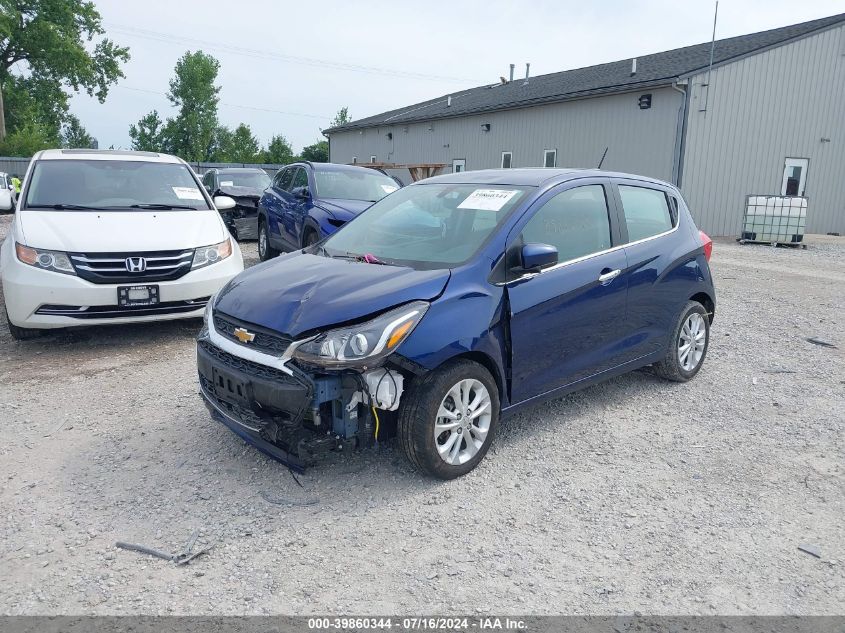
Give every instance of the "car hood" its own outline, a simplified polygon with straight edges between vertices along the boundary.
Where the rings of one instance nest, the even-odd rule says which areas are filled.
[[[349,221],[374,203],[370,201],[335,199],[316,199],[315,204],[333,215],[336,219],[344,221]]]
[[[420,271],[409,268],[371,264],[295,252],[254,267],[242,273],[220,292],[215,309],[235,318],[294,337],[316,330],[360,319],[413,300],[432,300],[441,294],[450,276],[449,269]]]
[[[264,189],[238,186],[220,186],[219,191],[224,195],[235,198],[239,198],[243,197],[256,199],[260,198],[264,191]]]
[[[226,231],[217,213],[213,211],[55,211],[23,210],[18,213],[18,221],[26,244],[38,248],[74,252],[130,252],[186,249],[218,243],[225,239]]]

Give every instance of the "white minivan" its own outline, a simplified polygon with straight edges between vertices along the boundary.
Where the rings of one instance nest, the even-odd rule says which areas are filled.
[[[39,330],[62,327],[201,317],[208,299],[244,268],[240,249],[225,227],[218,211],[233,207],[233,199],[225,197],[210,198],[187,163],[176,157],[156,153],[103,150],[45,150],[34,155],[23,182],[16,215],[0,251],[0,273],[9,329],[16,340],[37,336]]]

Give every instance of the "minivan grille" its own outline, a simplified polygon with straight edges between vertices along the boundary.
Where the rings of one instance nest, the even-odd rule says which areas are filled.
[[[190,271],[194,253],[193,249],[174,251],[133,252],[115,253],[71,253],[70,258],[78,276],[94,283],[129,283],[162,281],[178,279]]]

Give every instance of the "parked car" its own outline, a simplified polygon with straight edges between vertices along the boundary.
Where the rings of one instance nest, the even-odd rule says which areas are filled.
[[[31,338],[44,329],[72,326],[201,317],[208,299],[244,268],[240,250],[224,225],[217,210],[234,206],[232,198],[218,197],[213,202],[187,164],[177,157],[145,152],[82,150],[48,150],[36,153],[25,176],[18,211],[0,251],[0,270],[9,330],[15,339]]]
[[[368,446],[395,433],[410,462],[433,476],[448,479],[470,472],[487,453],[502,418],[538,403],[651,364],[658,376],[683,383],[696,376],[706,357],[716,296],[709,268],[712,241],[696,227],[678,188],[655,179],[593,170],[509,169],[458,173],[431,178],[409,186],[379,201],[322,243],[246,270],[209,302],[198,344],[198,370],[202,394],[213,417],[264,451],[298,468],[322,450]]]
[[[382,172],[367,168],[326,163],[313,163],[305,161],[293,164],[279,171],[259,201],[258,242],[259,257],[263,262],[281,253],[316,243],[332,233],[371,205],[399,188],[397,181]]]
[[[202,180],[207,191],[212,197],[219,196],[229,196],[235,201],[235,207],[221,212],[224,222],[232,235],[238,240],[257,240],[257,217],[258,203],[264,191],[271,184],[271,179],[263,169],[257,168],[212,168],[205,173]]]
[[[14,212],[17,198],[16,193],[12,184],[11,178],[6,172],[0,172],[0,213],[9,213]]]

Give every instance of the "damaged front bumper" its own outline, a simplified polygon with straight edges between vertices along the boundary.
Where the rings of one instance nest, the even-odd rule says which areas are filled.
[[[382,368],[362,373],[350,370],[322,374],[303,370],[291,362],[275,368],[239,356],[217,347],[207,334],[199,337],[197,345],[197,366],[202,397],[213,418],[269,456],[299,471],[313,461],[318,454],[333,450],[343,450],[369,446],[379,437],[385,437],[384,429],[375,428],[371,407],[375,406],[384,410],[396,410],[403,390],[403,375],[395,369]]]

